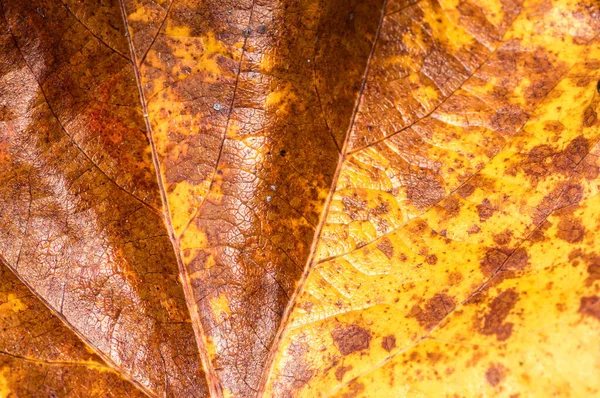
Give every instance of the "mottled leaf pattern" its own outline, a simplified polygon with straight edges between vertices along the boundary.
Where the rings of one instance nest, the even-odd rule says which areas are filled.
[[[213,397],[592,396],[599,394],[600,253],[597,249],[600,178],[600,4],[593,0],[0,0],[0,396],[120,397],[125,396]]]

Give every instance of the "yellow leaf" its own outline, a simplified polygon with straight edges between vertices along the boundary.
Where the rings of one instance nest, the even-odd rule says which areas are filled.
[[[526,1],[519,7],[503,7],[505,24],[475,5],[456,7],[424,1],[385,18],[350,140],[350,151],[344,160],[316,252],[285,325],[266,390],[269,396],[398,396],[588,396],[599,393],[598,323],[600,319],[595,248],[598,226],[598,161],[600,132],[596,115],[600,102],[597,83],[600,78],[600,44],[595,37],[598,31],[597,3]],[[454,22],[441,25],[447,32],[462,27],[482,53],[479,64],[457,63],[465,77],[454,71],[443,83],[427,79],[419,88],[438,87],[437,97],[415,98],[418,107],[405,100],[395,85],[426,77],[427,58],[416,68],[417,58],[396,58],[392,36],[410,21],[405,15],[418,15],[419,23],[430,25],[429,20]],[[488,18],[487,23],[507,27],[488,43],[468,18]],[[461,61],[461,53],[442,41],[453,37],[449,33],[432,42],[428,57],[442,51]],[[408,48],[415,40],[412,28],[403,44]],[[401,77],[390,84],[385,78],[392,73]],[[497,8],[490,0],[484,6]]]

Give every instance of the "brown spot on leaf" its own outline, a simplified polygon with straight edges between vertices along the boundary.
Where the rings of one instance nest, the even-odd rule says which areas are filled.
[[[275,388],[279,396],[286,396],[284,397],[294,396],[295,392],[303,388],[313,376],[314,372],[310,367],[304,358],[308,350],[308,346],[305,342],[294,341],[289,347],[287,351],[288,360],[286,362],[284,369],[285,374],[295,375],[293,378],[286,378],[281,380],[276,383]]]
[[[508,229],[507,229],[502,232],[498,234],[495,234],[493,237],[494,242],[500,246],[507,246],[510,242],[512,238],[512,233],[513,232]]]
[[[389,202],[384,202],[373,208],[372,213],[377,216],[388,214],[390,210],[390,206]]]
[[[578,204],[581,200],[583,196],[583,192],[584,190],[582,186],[573,184],[571,184],[564,187],[562,191],[562,195],[559,197],[559,201],[556,207],[559,208],[570,206]]]
[[[529,256],[526,249],[523,247],[518,247],[514,252],[507,261],[503,269],[510,270],[521,270],[525,269],[528,264],[529,260]]]
[[[469,235],[475,234],[481,232],[481,228],[478,225],[474,224],[475,225],[471,225],[467,231]]]
[[[584,127],[592,127],[597,121],[597,114],[594,108],[590,106],[589,106],[585,109],[584,113],[583,124]]]
[[[489,199],[485,198],[486,199],[483,199],[482,203],[476,207],[479,215],[480,221],[481,222],[483,222],[490,218],[494,214],[497,209],[491,205],[491,203]]]
[[[583,196],[583,189],[580,185],[561,182],[550,192],[546,195],[536,209],[533,219],[534,224],[541,224],[554,210],[578,204],[581,200]],[[570,210],[564,210],[568,212]]]
[[[519,106],[507,106],[497,110],[497,112],[491,117],[490,122],[492,129],[506,135],[513,135],[517,129],[525,123],[529,117],[528,113],[524,112]]]
[[[434,365],[442,359],[444,358],[444,355],[442,353],[438,352],[428,352],[427,355],[427,359],[431,365]]]
[[[564,151],[566,155],[572,162],[577,163],[581,162],[588,153],[590,149],[589,142],[585,137],[580,135],[571,141],[567,146]]]
[[[364,392],[365,388],[363,384],[355,380],[350,383],[348,387],[348,391],[343,394],[340,398],[353,398],[357,397],[359,393]]]
[[[440,200],[446,193],[444,186],[439,180],[438,176],[431,171],[426,169],[420,169],[411,175],[411,179],[410,184],[407,188],[407,197],[417,209],[424,210]]]
[[[588,269],[587,267],[588,277],[586,283],[589,285],[593,284],[596,280],[600,280],[600,256],[592,256],[592,259],[588,261]]]
[[[492,386],[495,387],[502,382],[505,377],[506,372],[506,368],[502,364],[496,363],[492,363],[488,369],[485,374],[487,382]]]
[[[561,194],[560,190],[555,189],[545,196],[535,210],[532,220],[535,225],[538,225],[544,222],[550,213],[556,208],[557,198],[559,198]]]
[[[457,189],[456,193],[463,198],[465,198],[469,196],[474,192],[476,187],[474,184],[467,183]]]
[[[418,352],[414,351],[412,351],[409,357],[409,360],[412,362],[419,362],[420,360],[420,354]]]
[[[552,159],[555,154],[552,148],[548,145],[538,145],[531,150],[527,156],[527,158],[521,165],[521,167],[526,174],[533,177],[543,177],[551,172],[548,166],[552,163]]]
[[[371,335],[369,331],[357,325],[350,325],[348,326],[336,327],[331,333],[334,343],[340,352],[345,356],[357,351],[368,349],[371,339]]]
[[[493,275],[495,271],[499,269],[507,258],[507,255],[498,250],[494,249],[491,249],[486,252],[484,259],[480,263],[482,273],[487,277],[489,277]]]
[[[498,341],[504,341],[511,336],[513,324],[511,323],[504,323],[504,321],[518,300],[519,294],[512,288],[504,291],[493,300],[489,307],[489,313],[484,316],[483,325],[480,329],[480,333],[487,335],[491,335],[495,334]]]
[[[586,285],[591,286],[596,280],[600,280],[600,256],[594,253],[587,254],[580,249],[575,249],[569,253],[569,261],[573,263],[574,266],[577,266],[580,260],[584,261],[587,265],[587,270],[588,276],[586,280]]]
[[[338,381],[342,381],[345,374],[347,372],[352,369],[352,366],[341,366],[335,370],[335,376]]]
[[[304,310],[309,314],[311,313],[313,307],[313,303],[311,301],[307,301],[302,304],[298,307]]]
[[[344,211],[352,220],[358,220],[363,218],[362,215],[363,211],[367,208],[367,201],[359,198],[357,194],[352,195],[344,197],[342,200]]]
[[[534,230],[530,236],[529,240],[532,242],[542,242],[546,240],[546,232],[550,227],[552,225],[549,221],[544,221]]]
[[[434,254],[430,254],[432,255],[427,255],[426,260],[427,263],[431,265],[435,265],[437,263],[438,259],[436,255]]]
[[[586,157],[580,165],[581,173],[586,180],[591,181],[597,179],[600,174],[600,167],[598,167],[592,157]]]
[[[587,154],[588,144],[586,140],[582,138],[575,138],[567,147],[564,151],[556,152],[550,145],[539,145],[533,148],[526,156],[526,158],[518,165],[527,176],[535,188],[541,179],[542,180],[555,173],[570,174],[575,170],[577,163]]]
[[[450,273],[448,277],[448,283],[452,286],[457,285],[463,279],[463,275],[458,271],[453,271],[455,272]]]
[[[456,303],[454,298],[446,295],[438,293],[427,301],[423,310],[418,304],[413,306],[409,313],[410,316],[416,318],[417,322],[425,329],[430,330],[442,321],[453,309]]]
[[[396,339],[394,335],[389,335],[384,337],[381,344],[382,348],[389,352],[396,347]]]
[[[596,296],[590,296],[588,297],[582,297],[580,301],[580,306],[578,312],[585,315],[591,316],[595,318],[600,321],[600,297]]]
[[[475,351],[470,359],[469,359],[466,364],[468,368],[473,367],[477,365],[486,355],[486,353],[481,351]]]
[[[545,121],[544,124],[544,131],[551,132],[549,133],[557,134],[563,131],[565,127],[560,121],[550,120],[552,121]]]
[[[491,40],[489,41],[497,40],[496,33],[498,28],[491,23],[486,17],[485,11],[474,3],[466,1],[460,1],[456,7],[456,9],[461,15],[460,19],[461,23],[471,27],[476,27],[478,35],[485,36],[486,40]]]
[[[585,234],[585,228],[582,224],[581,220],[575,217],[571,208],[567,208],[562,210],[559,215],[560,219],[558,227],[557,237],[567,242],[572,243],[577,243],[582,241]]]
[[[390,240],[386,237],[385,237],[379,241],[376,246],[388,259],[392,258],[394,253],[394,249],[392,244]]]
[[[458,199],[453,196],[450,196],[445,200],[441,203],[441,207],[448,213],[448,216],[453,217],[457,215],[459,213],[460,209],[460,205]]]

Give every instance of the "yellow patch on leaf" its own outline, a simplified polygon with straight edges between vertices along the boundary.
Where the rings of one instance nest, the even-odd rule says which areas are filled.
[[[598,320],[598,299],[587,271],[573,273],[571,261],[581,262],[587,252],[593,264],[595,231],[600,227],[592,214],[599,211],[596,153],[600,132],[595,115],[600,108],[598,91],[600,47],[592,32],[593,20],[574,17],[585,6],[566,1],[549,5],[527,0],[492,54],[429,115],[396,131],[389,137],[352,151],[345,159],[321,237],[317,256],[291,312],[266,390],[275,395],[311,396],[430,396],[496,394],[507,396],[519,392],[583,395],[598,393],[598,386],[587,377],[568,370],[567,377],[559,376],[572,362],[573,355],[580,355],[587,369],[598,369],[600,362],[587,350],[597,344],[591,329]],[[573,22],[568,26],[553,22],[558,10]],[[291,383],[285,377],[299,373],[298,364],[302,364],[303,382]],[[557,350],[561,334],[578,337]],[[381,75],[372,70],[375,82]]]

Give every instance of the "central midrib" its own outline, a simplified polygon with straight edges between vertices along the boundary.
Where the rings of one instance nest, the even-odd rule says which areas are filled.
[[[199,355],[205,373],[210,395],[215,398],[219,398],[223,397],[223,392],[215,371],[209,358],[207,350],[205,346],[205,334],[200,321],[197,306],[190,286],[182,257],[178,239],[175,234],[170,215],[170,209],[158,158],[151,125],[148,114],[147,105],[143,89],[134,45],[131,36],[127,19],[127,14],[123,0],[119,0],[120,6],[129,47],[132,65],[139,93],[143,116],[148,136],[148,140],[151,148],[152,159],[163,206],[163,220],[167,228],[168,234],[174,250],[176,259],[181,277],[184,294],[191,319]],[[165,20],[169,17],[167,13]]]
[[[199,318],[198,309],[189,283],[179,244],[179,238],[175,233],[170,215],[170,210],[163,177],[161,171],[151,125],[147,109],[147,104],[142,86],[140,73],[134,45],[130,33],[126,11],[123,0],[119,0],[131,56],[133,69],[139,93],[141,106],[146,127],[159,189],[163,206],[163,217],[175,254],[182,280],[183,289],[191,319],[199,354],[204,369],[209,390],[211,396],[217,398],[223,397],[222,387],[210,360],[205,344],[206,336]],[[306,261],[303,273],[293,294],[290,298],[282,317],[274,340],[270,348],[264,367],[259,387],[256,396],[260,397],[265,395],[275,356],[278,351],[289,316],[313,266],[317,246],[335,190],[342,166],[347,156],[350,135],[365,88],[368,74],[385,16],[387,0],[383,0],[380,19],[370,53],[366,63],[359,93],[358,93],[341,149],[339,159],[323,209],[313,239],[309,254]],[[244,53],[241,54],[236,83],[236,89]],[[233,98],[231,103],[233,107],[237,90],[234,89]],[[219,168],[216,162],[215,171]]]
[[[264,367],[260,385],[257,392],[257,397],[264,397],[265,395],[274,362],[275,356],[279,350],[285,329],[297,298],[301,293],[311,271],[314,265],[314,260],[316,251],[327,216],[335,191],[341,170],[348,153],[347,148],[349,144],[351,133],[365,88],[370,67],[386,14],[385,13],[388,0],[383,0],[381,14],[380,18],[369,56],[367,60],[361,84],[349,122],[345,137],[339,154],[339,158],[329,191],[320,216],[319,222],[316,228],[309,254],[306,261],[303,273],[298,281],[295,291],[290,298],[280,321],[280,324],[268,354]]]

